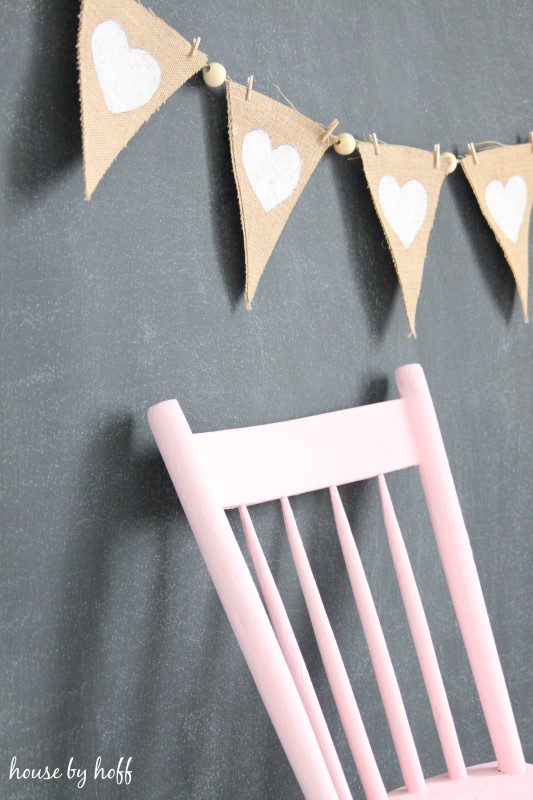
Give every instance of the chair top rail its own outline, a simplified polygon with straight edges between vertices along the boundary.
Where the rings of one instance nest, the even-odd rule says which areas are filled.
[[[283,422],[251,427],[195,434],[194,439],[195,448],[225,509],[245,505],[252,505],[280,498],[346,484],[417,465],[419,458],[406,401],[399,399]]]

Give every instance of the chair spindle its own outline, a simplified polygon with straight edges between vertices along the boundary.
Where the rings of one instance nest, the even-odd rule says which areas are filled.
[[[288,498],[282,496],[281,501],[286,530],[293,558],[310,618],[332,692],[363,787],[367,800],[386,800],[387,795],[353,692],[339,648],[325,609],[302,542]]]
[[[384,476],[379,474],[378,481],[385,526],[392,558],[411,634],[419,662],[450,778],[459,779],[466,777],[466,769],[441,674],[423,606],[409,558]]]
[[[395,673],[383,632],[362,563],[340,495],[336,487],[330,487],[330,493],[336,526],[355,602],[360,618],[378,685],[406,788],[410,792],[419,792],[424,788],[425,782],[420,762]]]
[[[239,511],[248,550],[251,557],[264,601],[273,627],[297,689],[301,698],[338,795],[339,800],[353,800],[337,753],[304,660],[278,589],[260,543],[247,507],[240,506]]]

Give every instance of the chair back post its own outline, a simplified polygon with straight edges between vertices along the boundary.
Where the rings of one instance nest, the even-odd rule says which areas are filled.
[[[447,582],[500,770],[509,773],[525,772],[526,766],[509,698],[471,548],[428,386],[421,365],[413,364],[402,367],[396,371],[396,380],[400,396],[407,401],[413,429],[419,452],[419,470],[422,485]]]
[[[194,436],[176,400],[169,400],[151,407],[148,411],[149,424],[223,606],[268,712],[303,792],[307,800],[337,800],[337,794],[307,715],[255,585],[216,491],[204,474],[204,468],[196,452]]]

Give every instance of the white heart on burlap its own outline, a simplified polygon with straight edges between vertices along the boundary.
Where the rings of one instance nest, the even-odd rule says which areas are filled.
[[[97,75],[107,107],[111,113],[118,114],[132,111],[145,105],[153,98],[160,84],[162,75],[158,61],[148,51],[129,47],[127,36],[121,25],[113,20],[105,20],[95,27],[91,38],[92,55]]]
[[[523,221],[527,202],[527,185],[522,175],[513,175],[504,186],[500,180],[492,180],[487,186],[485,192],[485,200],[491,215],[498,226],[509,239],[514,243],[518,242],[520,229]]]
[[[412,244],[423,225],[427,212],[427,192],[423,184],[414,179],[408,180],[401,188],[394,176],[386,175],[380,179],[378,190],[379,203],[388,223],[407,250]]]
[[[301,171],[302,161],[296,148],[284,143],[273,150],[269,135],[265,130],[255,129],[248,132],[243,140],[242,149],[242,160],[245,171],[253,190],[265,212],[269,212],[291,196],[299,181]]]

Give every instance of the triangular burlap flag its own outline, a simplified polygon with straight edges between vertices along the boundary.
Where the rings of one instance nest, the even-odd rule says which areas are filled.
[[[441,187],[446,174],[447,162],[441,158],[438,162],[434,153],[416,148],[379,143],[378,153],[374,144],[362,142],[358,146],[362,159],[365,173],[376,210],[382,224],[398,275],[411,332],[416,337],[415,320],[417,303],[420,292],[428,240],[433,223]]]
[[[187,80],[205,65],[208,57],[197,49],[195,53],[192,45],[150,11],[134,0],[82,0],[78,45],[82,118],[82,128],[86,198],[90,198],[102,177],[117,156],[146,120]]]
[[[250,309],[261,276],[276,243],[295,204],[323,154],[336,138],[325,135],[325,129],[293,109],[255,91],[250,92],[247,100],[247,87],[228,80],[227,87],[230,139],[233,168],[237,186],[245,247],[246,271],[245,304]]]
[[[503,250],[515,278],[523,310],[524,320],[528,323],[528,244],[530,215],[533,204],[533,144],[522,144],[488,149],[461,158],[461,164],[482,211]]]

